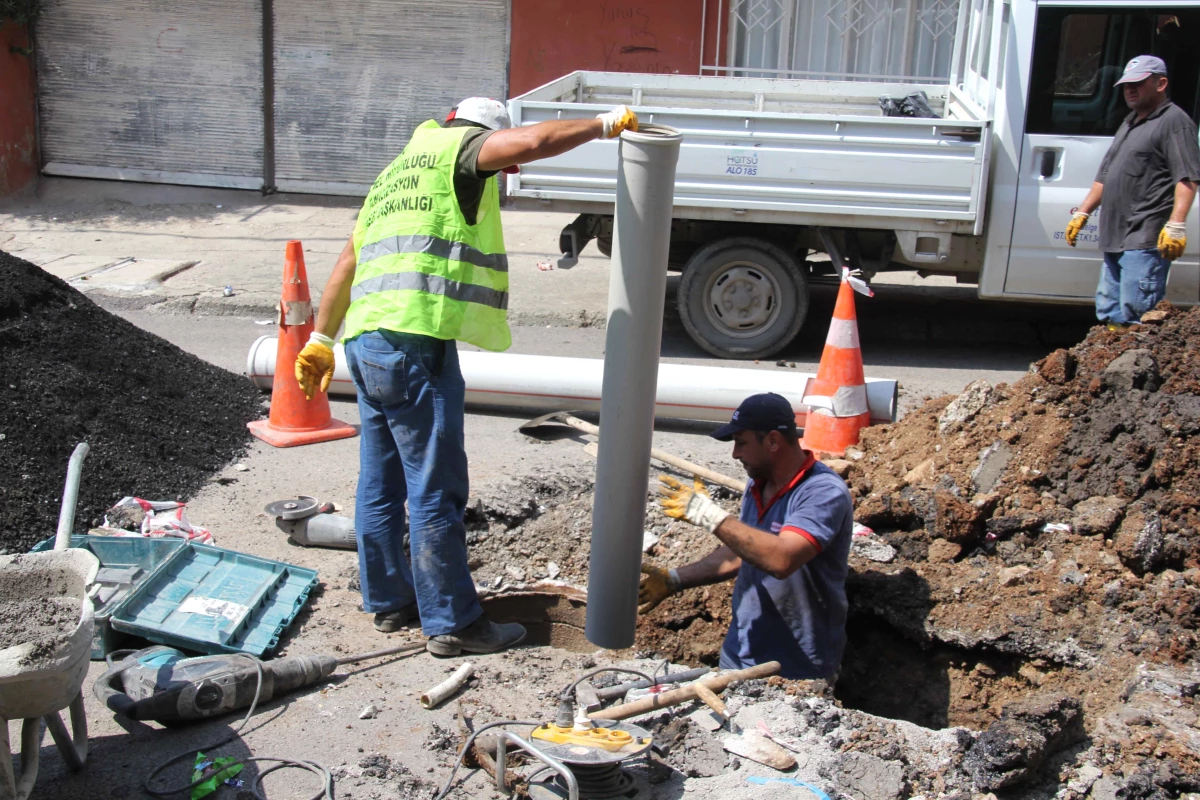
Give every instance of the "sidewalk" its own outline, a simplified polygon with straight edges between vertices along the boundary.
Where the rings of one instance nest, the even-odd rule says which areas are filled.
[[[120,297],[123,303],[157,312],[269,318],[278,304],[285,243],[293,238],[303,242],[311,291],[316,301],[353,226],[360,203],[359,199],[285,194],[263,197],[257,192],[43,177],[34,193],[0,204],[0,248],[45,268],[85,292]],[[607,303],[609,261],[590,245],[574,268],[557,267],[559,230],[574,218],[569,214],[502,210],[511,281],[510,318],[515,324],[566,326],[603,325]],[[538,270],[538,262],[555,265],[550,271]]]

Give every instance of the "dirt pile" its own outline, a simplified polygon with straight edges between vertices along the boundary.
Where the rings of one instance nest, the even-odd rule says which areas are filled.
[[[1200,309],[1182,314],[1164,303],[1136,331],[1112,332],[1097,328],[1078,346],[1050,354],[1013,385],[972,384],[960,397],[935,399],[892,426],[869,429],[844,467],[856,502],[856,517],[896,550],[897,558],[885,567],[852,558],[850,642],[838,687],[839,699],[858,708],[931,726],[958,724],[987,729],[995,753],[973,767],[995,766],[994,774],[975,781],[981,789],[1007,786],[1005,761],[1021,760],[1016,741],[1030,741],[1010,706],[1033,695],[1055,692],[1081,700],[1082,720],[1092,747],[1079,750],[1078,762],[1130,787],[1124,796],[1155,797],[1200,789],[1200,750],[1196,749],[1195,649],[1200,629],[1200,473],[1200,358]],[[1037,782],[1037,769],[1028,768],[1017,783]],[[1147,670],[1165,678],[1144,680]]]
[[[245,423],[261,416],[261,396],[249,380],[213,366],[99,308],[79,292],[30,263],[0,251],[0,371],[5,390],[0,393],[0,553],[23,551],[55,532],[68,457],[77,443],[87,441],[93,449],[85,462],[75,526],[97,525],[104,510],[123,495],[137,495],[157,499],[187,498],[244,449],[250,438]]]

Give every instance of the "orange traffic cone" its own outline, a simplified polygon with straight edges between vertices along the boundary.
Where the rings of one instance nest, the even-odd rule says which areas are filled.
[[[841,456],[847,447],[858,443],[861,429],[869,425],[870,417],[857,325],[853,286],[849,274],[844,272],[827,338],[816,377],[807,388],[803,401],[809,408],[804,432],[803,447],[814,452]]]
[[[282,294],[279,311],[279,332],[269,419],[250,422],[247,426],[255,436],[276,447],[288,447],[353,437],[357,430],[351,425],[332,419],[327,394],[319,391],[308,401],[295,376],[293,364],[314,329],[313,314],[301,243],[289,240],[286,247]]]

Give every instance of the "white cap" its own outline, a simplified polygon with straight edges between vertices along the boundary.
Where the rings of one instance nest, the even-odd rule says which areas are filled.
[[[504,104],[494,99],[479,97],[469,97],[460,102],[447,118],[447,121],[454,119],[460,119],[475,122],[493,130],[500,130],[512,127],[512,123],[506,108]]]

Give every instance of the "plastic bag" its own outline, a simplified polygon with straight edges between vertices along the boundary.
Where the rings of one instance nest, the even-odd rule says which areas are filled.
[[[186,504],[174,501],[151,501],[134,497],[124,497],[107,511],[104,521],[105,533],[109,535],[156,537],[172,536],[203,544],[214,544],[214,539],[208,529],[190,523],[183,512]]]

